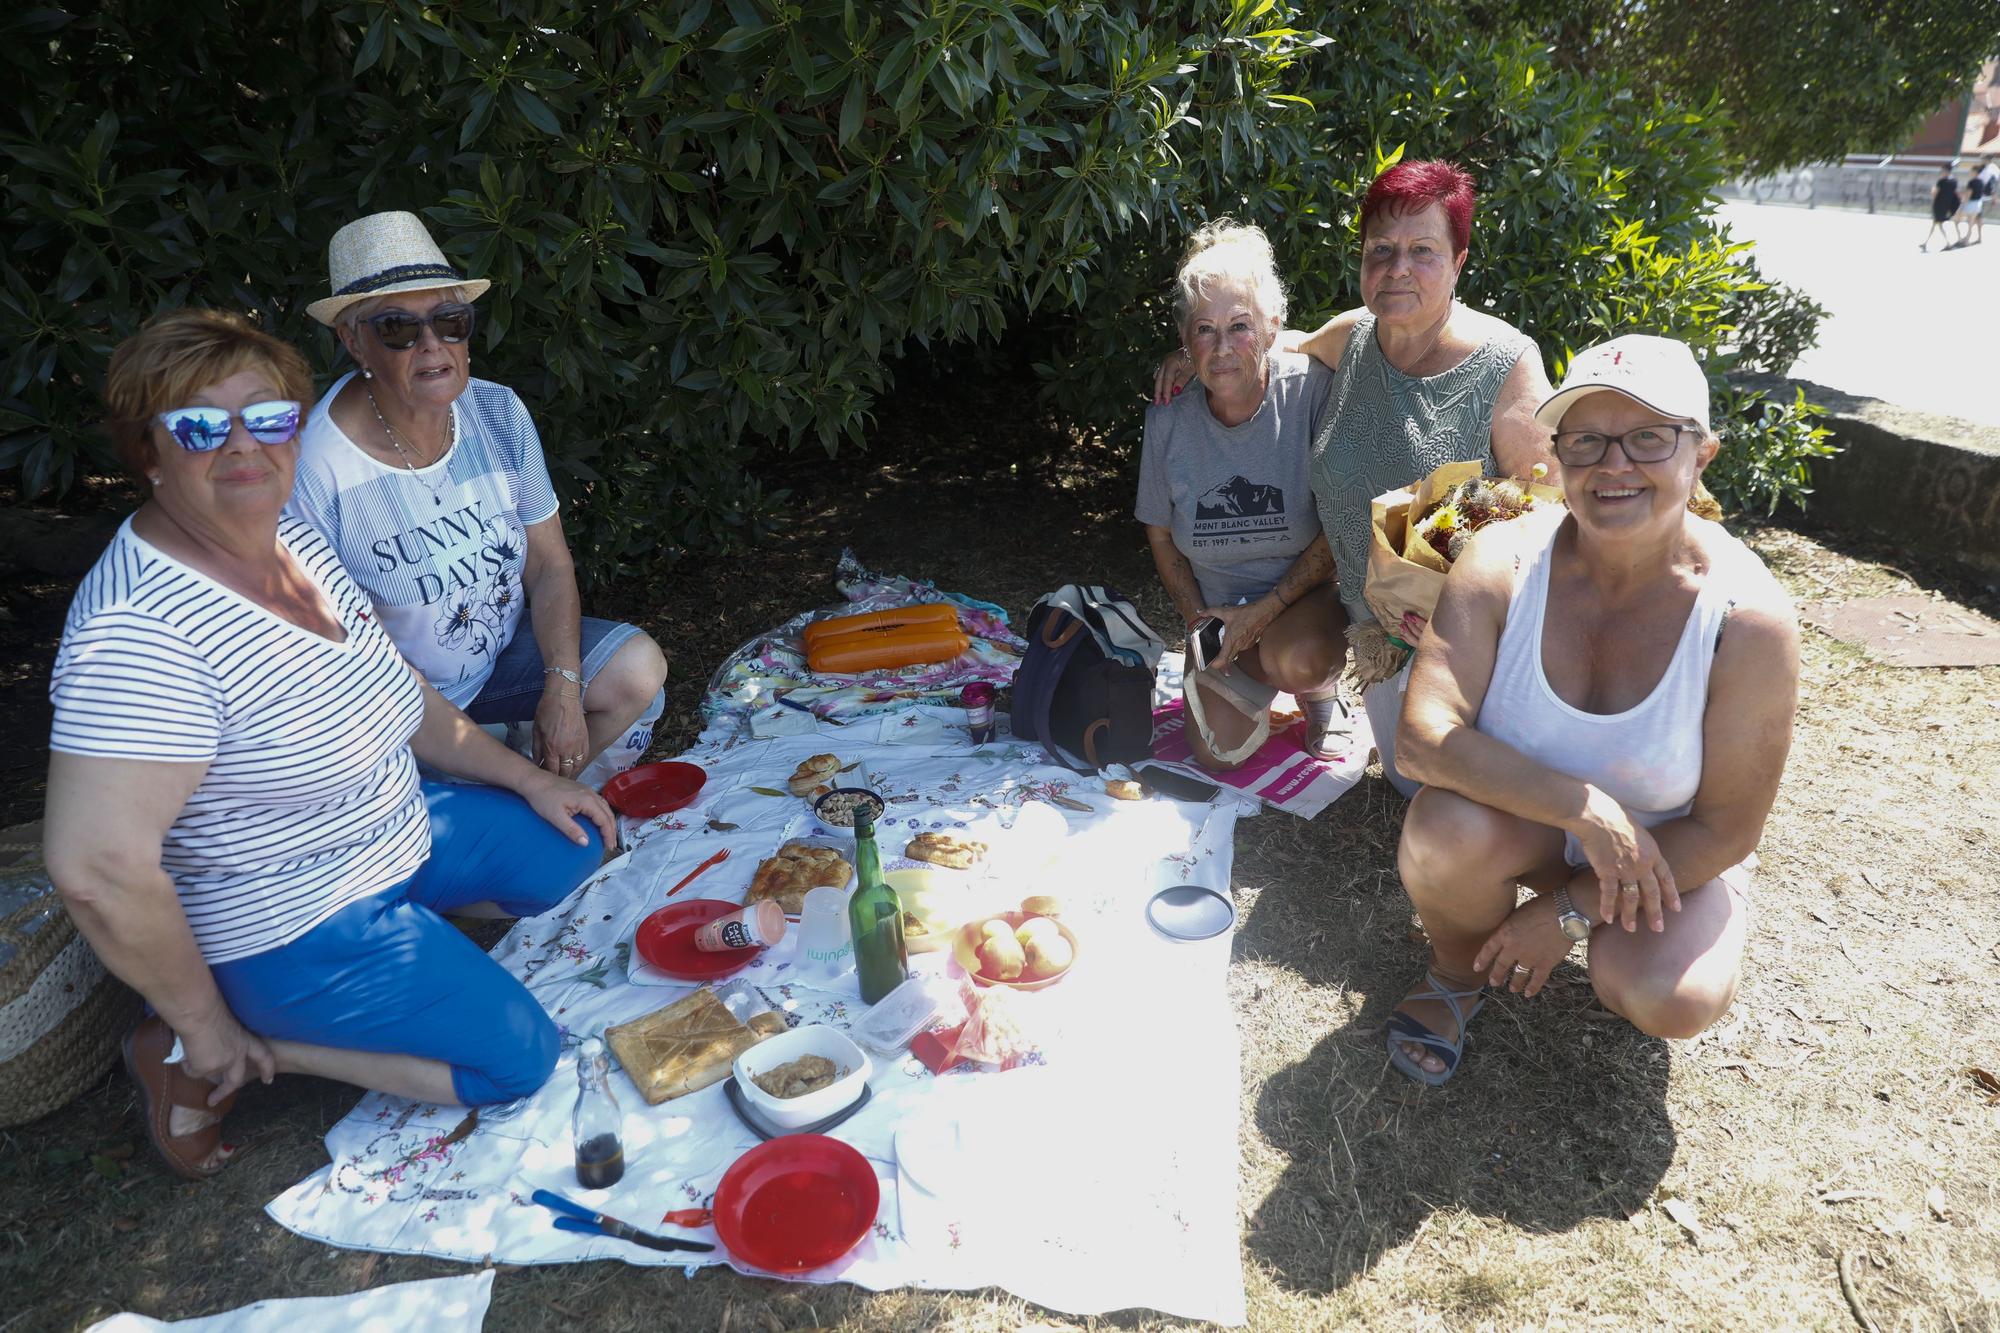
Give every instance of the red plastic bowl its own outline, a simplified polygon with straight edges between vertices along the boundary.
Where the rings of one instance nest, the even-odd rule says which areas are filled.
[[[739,909],[742,904],[720,900],[690,899],[671,903],[646,916],[635,933],[635,946],[642,959],[665,974],[683,980],[706,981],[729,975],[761,955],[762,947],[722,951],[704,951],[696,948],[692,939],[700,926]]]
[[[693,801],[705,784],[706,772],[697,765],[680,760],[638,765],[615,776],[602,787],[602,795],[619,813],[632,818],[649,818],[683,808]]]
[[[790,1273],[819,1268],[838,1260],[861,1242],[875,1222],[880,1200],[879,1185],[872,1166],[856,1149],[837,1139],[811,1134],[778,1137],[751,1149],[730,1166],[719,1184],[712,1203],[714,1224],[720,1241],[735,1258],[763,1271]]]

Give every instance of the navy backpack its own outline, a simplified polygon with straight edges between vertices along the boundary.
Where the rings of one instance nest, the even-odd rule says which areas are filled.
[[[1104,586],[1071,584],[1039,600],[1027,623],[1028,649],[1014,677],[1010,726],[1016,737],[1038,743],[1058,762],[1077,771],[1098,771],[1113,763],[1131,763],[1151,757],[1153,678],[1164,644],[1128,600]]]

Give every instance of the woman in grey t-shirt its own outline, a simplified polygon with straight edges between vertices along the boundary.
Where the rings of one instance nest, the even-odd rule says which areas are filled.
[[[1306,749],[1323,755],[1338,708],[1336,682],[1345,657],[1344,625],[1309,478],[1311,430],[1331,388],[1331,372],[1307,356],[1272,351],[1286,312],[1268,241],[1259,229],[1222,220],[1203,227],[1192,239],[1175,278],[1182,350],[1198,380],[1147,414],[1136,515],[1145,526],[1156,565],[1175,607],[1190,630],[1209,616],[1223,623],[1222,649],[1207,669],[1187,675],[1190,745],[1200,763],[1224,771],[1248,761],[1268,735],[1268,705],[1279,691],[1297,696],[1308,715]]]
[[[1535,422],[1534,410],[1551,392],[1538,350],[1526,333],[1455,300],[1456,284],[1468,257],[1476,197],[1472,177],[1448,161],[1411,161],[1387,169],[1372,183],[1361,204],[1360,308],[1339,314],[1309,335],[1286,331],[1279,341],[1335,370],[1334,384],[1309,446],[1310,482],[1336,571],[1338,598],[1348,622],[1374,621],[1362,597],[1371,532],[1371,499],[1454,461],[1479,461],[1491,472],[1526,478],[1535,462],[1550,462],[1548,430]],[[1417,788],[1396,770],[1394,755],[1404,678],[1372,685],[1363,697],[1385,776],[1407,796]],[[1156,379],[1156,403],[1169,395],[1186,374],[1170,356]],[[1415,623],[1384,628],[1414,642],[1424,626]]]

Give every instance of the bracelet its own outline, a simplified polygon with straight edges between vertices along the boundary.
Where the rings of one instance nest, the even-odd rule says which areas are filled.
[[[580,688],[584,685],[579,672],[560,667],[545,667],[543,675],[559,675],[563,680]]]
[[[1280,601],[1282,607],[1288,609],[1294,604],[1285,599],[1279,587],[1275,586],[1272,590],[1272,595]]]

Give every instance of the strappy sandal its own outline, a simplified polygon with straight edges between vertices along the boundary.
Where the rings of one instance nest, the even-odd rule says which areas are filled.
[[[127,1034],[122,1046],[125,1067],[139,1090],[148,1137],[164,1162],[175,1174],[189,1180],[202,1180],[219,1172],[230,1159],[210,1165],[209,1160],[221,1142],[221,1120],[235,1104],[235,1092],[213,1107],[207,1102],[216,1085],[187,1075],[180,1065],[165,1062],[174,1045],[174,1033],[158,1015],[149,1015]],[[176,1136],[171,1131],[172,1111],[174,1107],[215,1112],[217,1120],[196,1130]]]
[[[1317,726],[1309,713],[1301,721],[1300,749],[1309,757],[1324,762],[1343,757],[1348,753],[1352,739],[1352,712],[1345,699],[1336,699],[1336,710],[1324,726]]]
[[[1463,1054],[1469,1023],[1486,1003],[1486,986],[1482,984],[1470,990],[1454,991],[1441,984],[1434,975],[1426,971],[1424,978],[1428,988],[1408,995],[1402,1003],[1434,999],[1443,1001],[1451,1011],[1457,1024],[1457,1038],[1442,1037],[1408,1013],[1393,1012],[1387,1023],[1387,1049],[1392,1066],[1414,1080],[1432,1087],[1441,1086],[1455,1074]],[[1403,1050],[1404,1042],[1414,1042],[1435,1051],[1446,1067],[1436,1073],[1426,1070]],[[1460,1001],[1473,1000],[1469,1007],[1461,1007]]]

